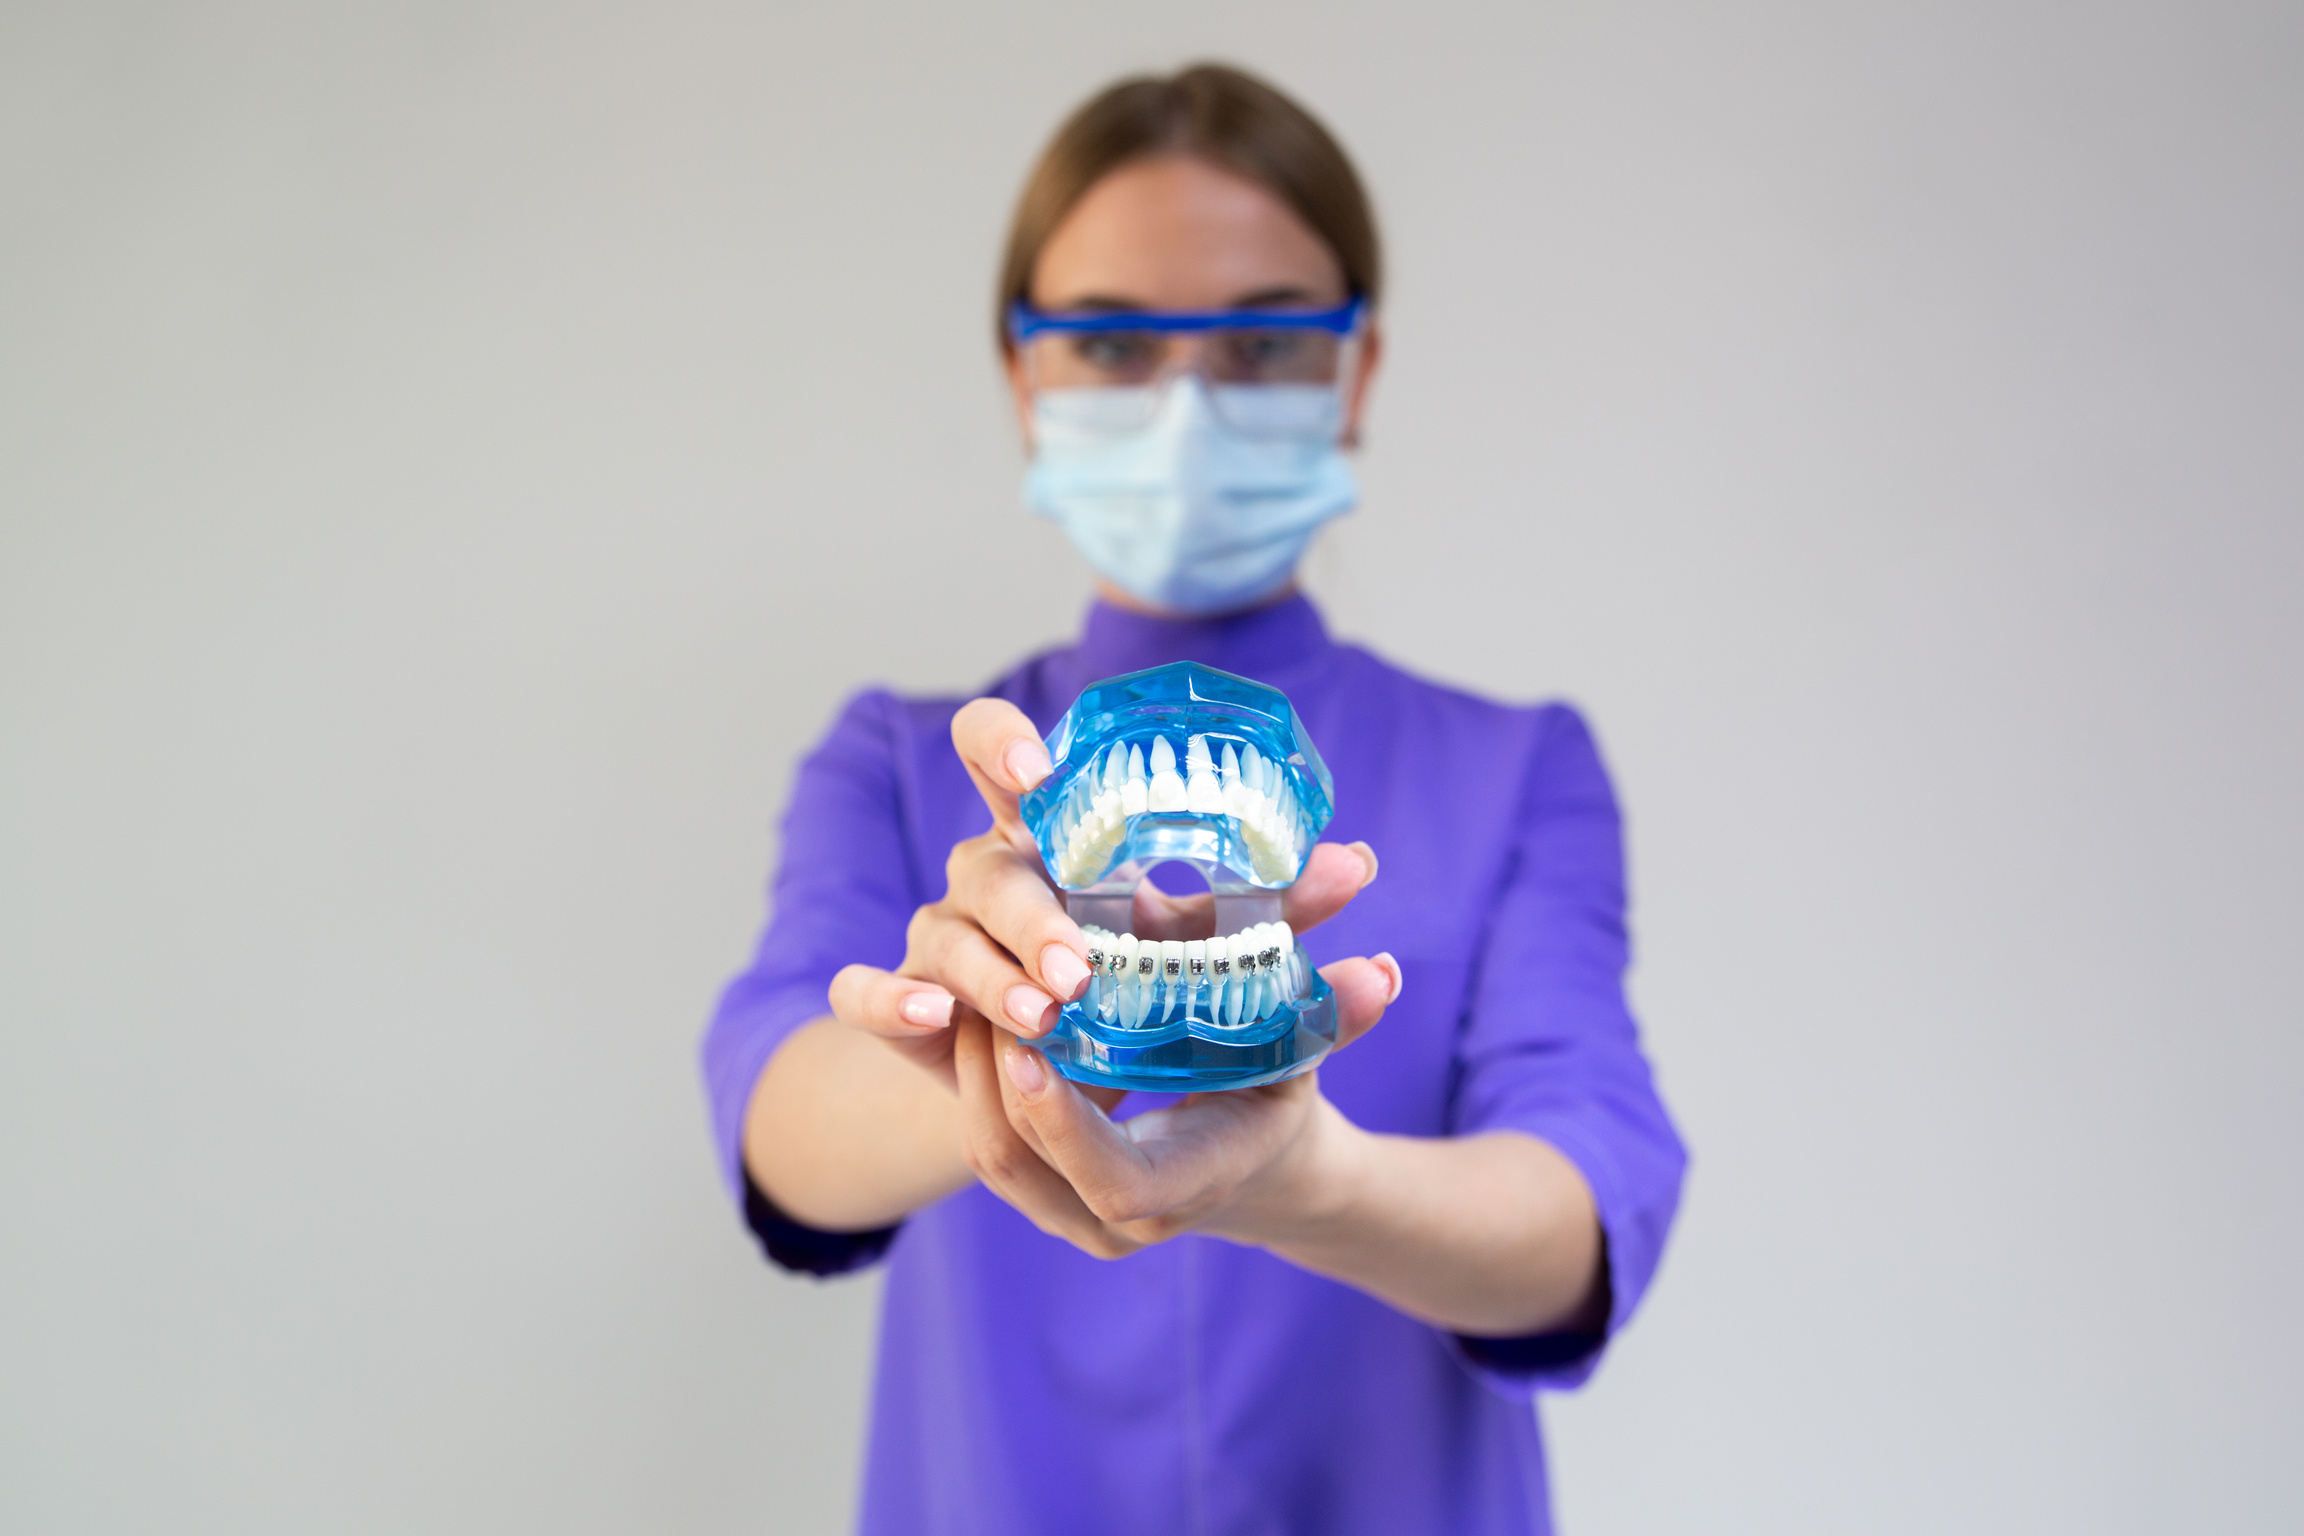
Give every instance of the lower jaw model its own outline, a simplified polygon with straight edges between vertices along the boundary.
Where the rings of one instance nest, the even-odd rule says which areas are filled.
[[[1100,1024],[1126,1030],[1154,1029],[1196,1022],[1219,1028],[1260,1024],[1308,991],[1308,969],[1287,922],[1252,925],[1236,934],[1204,940],[1143,940],[1090,925],[1082,929],[1089,941],[1090,987],[1079,1006]]]

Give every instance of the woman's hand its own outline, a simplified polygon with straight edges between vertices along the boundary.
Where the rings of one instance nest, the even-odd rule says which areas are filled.
[[[978,700],[957,712],[954,744],[994,817],[991,829],[951,850],[945,899],[918,909],[909,925],[906,957],[894,971],[854,964],[839,972],[829,989],[833,1015],[798,1029],[777,1051],[755,1085],[745,1121],[745,1164],[762,1190],[787,1215],[827,1230],[871,1230],[968,1185],[975,1177],[962,1155],[952,1042],[963,1026],[997,1019],[1005,1030],[1037,1035],[1054,1026],[1058,1002],[1075,996],[1087,982],[1086,941],[1042,875],[1036,849],[1022,827],[1017,797],[1052,771],[1046,751],[1026,716],[1004,701]]]
[[[953,1084],[955,1024],[972,1016],[1022,1036],[1037,1037],[1054,1027],[1060,1005],[1080,995],[1089,980],[1086,937],[1064,911],[1019,814],[1019,797],[1047,777],[1052,768],[1045,748],[1026,715],[1005,701],[981,698],[961,708],[952,724],[953,743],[994,818],[989,831],[955,845],[948,859],[946,897],[917,910],[908,929],[906,958],[894,972],[854,964],[838,973],[829,992],[834,1014],[842,1024],[878,1039]]]
[[[1318,1092],[1316,1072],[1260,1088],[1191,1095],[1180,1104],[1114,1123],[1099,1090],[1084,1090],[1056,1074],[1038,1054],[971,1019],[958,1029],[955,1054],[966,1156],[978,1179],[1040,1227],[1099,1257],[1116,1258],[1184,1232],[1201,1229],[1255,1244],[1274,1244],[1318,1221],[1349,1188],[1357,1134]],[[1336,992],[1340,1050],[1374,1025],[1401,988],[1398,962],[1381,957],[1335,962],[1320,971]],[[1357,851],[1322,845],[1350,859]]]
[[[978,699],[957,712],[951,729],[956,750],[994,818],[990,830],[955,846],[948,860],[946,897],[917,911],[908,930],[906,959],[892,972],[855,964],[837,974],[829,995],[839,1023],[882,1041],[960,1091],[963,1149],[980,1180],[1043,1225],[1099,1251],[1122,1251],[1181,1229],[1291,1206],[1324,1107],[1311,1076],[1273,1087],[1196,1097],[1184,1106],[1138,1118],[1125,1134],[1103,1117],[1124,1092],[1064,1083],[1011,1037],[1036,1038],[1054,1027],[1061,1004],[1079,997],[1088,984],[1087,939],[1063,908],[1020,815],[1019,797],[1047,777],[1052,765],[1027,716],[1004,700]],[[1315,846],[1300,879],[1283,896],[1283,917],[1300,933],[1333,916],[1375,875],[1376,859],[1366,847]],[[1398,965],[1386,958],[1341,962],[1323,971],[1338,994],[1340,1046],[1372,1026],[1399,988]],[[1170,898],[1147,882],[1138,892],[1134,932],[1153,937],[1207,937],[1215,931],[1212,895]],[[1140,1153],[1142,1187],[1111,1159],[1128,1147]],[[995,1056],[1003,1041],[1016,1057],[1003,1072]],[[1076,1171],[1095,1203],[1068,1182]],[[1129,1213],[1107,1221],[1097,1210]]]
[[[1106,1116],[1124,1092],[1069,1084],[1013,1037],[1036,1038],[1055,1026],[1059,1006],[1083,993],[1089,979],[1086,937],[1065,913],[1020,816],[1019,798],[1052,771],[1046,751],[1025,715],[1002,700],[979,699],[955,715],[954,745],[993,816],[992,829],[955,847],[947,864],[948,894],[914,915],[904,962],[893,973],[851,965],[831,989],[836,1016],[944,1076],[960,1092],[963,1153],[979,1180],[1049,1232],[1110,1257],[1197,1227],[1251,1240],[1286,1226],[1323,1187],[1334,1187],[1348,1128],[1319,1095],[1314,1074],[1264,1088],[1203,1095],[1116,1127]],[[1322,844],[1282,900],[1284,918],[1300,933],[1335,915],[1376,875],[1376,856],[1364,846]],[[1373,1026],[1401,986],[1398,965],[1388,957],[1341,961],[1322,970],[1338,996],[1339,1049]],[[1133,932],[1153,938],[1209,937],[1214,931],[1213,896],[1169,897],[1148,883],[1138,890]]]

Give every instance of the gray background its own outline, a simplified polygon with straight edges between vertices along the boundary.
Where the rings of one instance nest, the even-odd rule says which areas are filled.
[[[719,5],[0,6],[0,1526],[10,1531],[834,1531],[852,1508],[875,1288],[780,1279],[750,1252],[713,1181],[691,1048],[716,986],[748,951],[791,763],[854,686],[966,689],[1075,623],[1086,580],[1057,535],[1017,510],[1018,457],[988,359],[987,284],[1007,201],[1059,112],[1115,71],[1217,53],[1266,69],[1332,119],[1374,184],[1398,276],[1359,512],[1317,548],[1311,577],[1337,628],[1431,674],[1515,698],[1570,695],[1596,719],[1631,812],[1641,1008],[1665,1089],[1698,1155],[1682,1225],[1648,1310],[1590,1391],[1544,1405],[1570,1531],[2266,1531],[2304,1524],[2304,1118],[2299,1111],[2304,742],[2304,14],[2293,4],[1100,5],[792,9]]]

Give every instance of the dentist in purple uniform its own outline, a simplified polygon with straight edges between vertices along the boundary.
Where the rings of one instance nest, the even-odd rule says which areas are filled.
[[[1293,572],[1314,530],[1355,503],[1349,449],[1380,354],[1378,237],[1362,186],[1339,146],[1303,108],[1249,75],[1209,66],[1110,87],[1060,127],[1015,211],[999,300],[1001,346],[1030,453],[1026,500],[1065,528],[1099,580],[1078,644],[1032,657],[973,701],[858,694],[802,766],[786,817],[771,920],[750,966],[728,986],[702,1047],[713,1122],[728,1185],[770,1260],[817,1275],[888,1265],[861,1525],[869,1533],[1532,1533],[1549,1529],[1547,1478],[1532,1394],[1583,1381],[1647,1289],[1674,1217],[1686,1156],[1656,1093],[1622,989],[1627,950],[1620,814],[1591,731],[1570,707],[1500,705],[1421,680],[1328,635]],[[1339,810],[1285,908],[1337,995],[1345,1043],[1316,1073],[1271,1087],[1177,1099],[1075,1087],[1025,1047],[1087,983],[1086,951],[1018,821],[1018,797],[1051,770],[1041,737],[1087,683],[1187,658],[1283,689],[1332,768]],[[1138,935],[1207,937],[1210,899],[1143,891]]]

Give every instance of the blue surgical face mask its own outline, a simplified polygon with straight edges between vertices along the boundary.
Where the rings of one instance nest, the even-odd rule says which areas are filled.
[[[1285,385],[1217,386],[1215,397],[1196,375],[1187,374],[1164,386],[1148,420],[1140,391],[1110,389],[1044,390],[1034,398],[1035,455],[1025,477],[1025,500],[1034,511],[1060,524],[1096,572],[1149,604],[1197,616],[1247,608],[1285,585],[1316,529],[1357,503],[1357,482],[1340,448],[1341,395],[1334,387]]]

